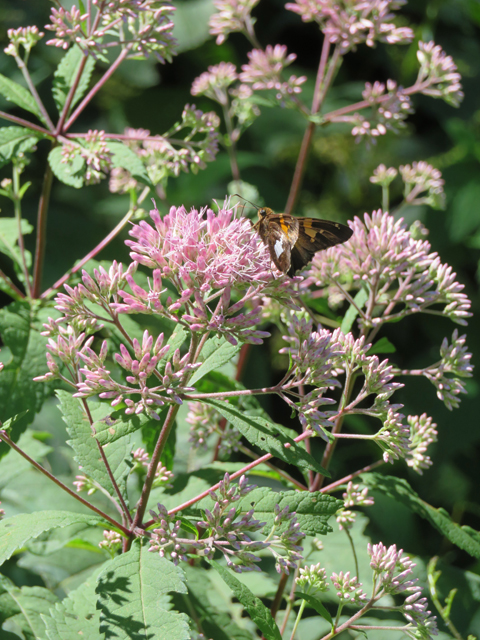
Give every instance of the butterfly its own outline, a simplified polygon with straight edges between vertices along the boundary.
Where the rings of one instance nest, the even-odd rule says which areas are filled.
[[[265,207],[259,207],[248,202],[257,209],[259,219],[254,226],[260,237],[269,250],[272,261],[279,270],[291,277],[311,261],[316,252],[336,245],[345,242],[352,236],[353,232],[348,226],[335,222],[306,217],[295,217],[289,214],[275,213],[272,209]]]

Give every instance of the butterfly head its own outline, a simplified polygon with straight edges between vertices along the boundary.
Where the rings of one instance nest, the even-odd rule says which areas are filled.
[[[270,208],[264,207],[258,208],[258,212],[257,210],[259,220],[261,220],[272,214],[273,214],[273,210]]]

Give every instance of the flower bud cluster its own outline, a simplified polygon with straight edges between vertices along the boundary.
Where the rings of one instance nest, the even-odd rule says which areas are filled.
[[[212,406],[199,402],[188,402],[189,412],[185,421],[191,425],[189,441],[194,449],[207,449],[207,441],[212,435],[216,435],[220,440],[220,444],[218,454],[221,459],[230,455],[232,452],[237,450],[237,446],[242,436],[240,432],[222,417]]]
[[[174,478],[174,473],[161,464],[159,464],[155,472],[155,476],[152,487],[157,487],[172,488],[171,480]],[[150,457],[146,451],[142,448],[138,448],[132,452],[134,466],[132,468],[132,473],[136,470],[143,471],[150,465]]]
[[[242,476],[237,484],[231,485],[230,474],[226,473],[217,490],[210,492],[210,497],[215,501],[213,508],[204,510],[204,520],[198,521],[195,526],[204,534],[199,539],[179,538],[181,520],[175,521],[175,516],[170,516],[163,505],[158,505],[158,513],[151,511],[152,517],[160,523],[160,528],[154,529],[150,544],[150,551],[158,551],[162,557],[169,556],[176,565],[179,560],[186,560],[189,549],[202,556],[213,557],[216,551],[220,551],[231,569],[238,573],[260,570],[257,563],[261,561],[258,552],[267,549],[272,552],[276,560],[277,571],[289,572],[302,558],[302,548],[298,543],[305,535],[299,531],[299,526],[294,513],[289,513],[288,505],[282,509],[276,504],[275,509],[275,519],[270,533],[265,540],[253,539],[252,535],[264,528],[265,524],[254,518],[254,508],[243,514],[234,505],[254,489],[255,485],[248,485],[246,477]]]
[[[122,538],[121,534],[115,531],[111,530],[104,530],[103,534],[104,540],[97,545],[101,548],[106,549],[113,555],[120,549],[122,542]]]
[[[433,307],[441,306],[441,313],[459,324],[466,324],[466,318],[470,316],[470,301],[462,291],[464,287],[455,280],[456,275],[448,265],[443,265],[436,253],[430,253],[431,246],[427,240],[415,240],[401,218],[396,221],[392,216],[379,210],[371,215],[365,214],[363,220],[356,217],[351,225],[354,232],[352,237],[348,242],[315,254],[309,274],[320,286],[330,285],[330,292],[335,291],[335,301],[345,299],[345,291],[339,291],[335,283],[340,281],[345,290],[358,290],[363,288],[365,282],[373,283],[372,293],[375,297],[368,307],[373,310],[372,316],[362,318],[360,323],[368,323],[376,328],[384,322],[427,310]]]
[[[182,113],[182,119],[163,135],[150,136],[150,130],[125,128],[123,141],[140,159],[145,168],[151,182],[156,185],[160,184],[166,186],[169,177],[173,176],[177,177],[182,172],[189,172],[196,173],[201,169],[206,169],[206,163],[214,160],[218,152],[218,130],[220,121],[217,115],[213,112],[204,113],[193,105],[186,105]],[[125,193],[133,189],[143,188],[126,168],[117,167],[111,170],[109,187],[111,192]]]
[[[112,153],[106,144],[105,131],[89,130],[85,138],[79,139],[74,142],[68,142],[62,146],[61,154],[62,158],[61,162],[68,165],[75,174],[83,173],[86,185],[98,183],[108,175],[112,165]],[[77,158],[80,160],[80,166],[78,166]]]
[[[209,23],[211,35],[216,36],[216,41],[217,45],[222,44],[231,32],[249,32],[250,29],[254,22],[250,15],[253,8],[258,4],[259,0],[214,0],[214,5],[217,11],[211,17]]]
[[[20,47],[24,47],[25,55],[27,59],[31,50],[44,35],[36,26],[29,26],[25,27],[21,27],[17,29],[8,29],[7,33],[10,43],[4,50],[5,54],[20,58]]]
[[[62,7],[51,9],[50,22],[44,29],[54,32],[54,37],[46,43],[66,50],[74,43],[84,51],[98,57],[104,57],[112,47],[119,46],[128,51],[128,57],[138,59],[153,56],[162,64],[174,55],[176,42],[172,34],[173,26],[172,15],[175,8],[166,2],[155,0],[111,0],[107,2],[93,0],[93,6],[88,5],[88,11],[82,13],[74,4],[69,12]]]
[[[473,374],[473,367],[470,362],[472,355],[467,349],[465,343],[466,339],[466,335],[458,336],[458,330],[453,331],[451,345],[446,337],[444,338],[440,350],[441,359],[439,363],[426,368],[422,372],[428,380],[430,380],[437,390],[437,397],[444,402],[446,407],[450,410],[459,406],[459,394],[466,393],[464,382],[458,378],[470,378]]]
[[[388,188],[393,180],[395,179],[398,174],[398,170],[393,167],[387,168],[384,164],[380,164],[373,172],[373,176],[369,180],[374,184],[378,184],[383,187]]]
[[[427,43],[419,42],[417,57],[420,64],[420,68],[416,83],[421,86],[421,93],[438,98],[442,98],[449,104],[453,106],[458,107],[464,96],[461,83],[460,84],[461,77],[451,56],[447,56],[440,46],[431,41]]]
[[[400,166],[399,170],[405,185],[405,199],[408,204],[419,205],[426,204],[435,209],[445,209],[444,181],[440,171],[424,161],[419,162],[414,162],[410,165]]]
[[[150,417],[160,420],[157,409],[167,403],[183,404],[178,394],[189,390],[183,383],[189,372],[199,367],[200,363],[194,364],[188,363],[189,355],[181,356],[178,348],[173,354],[171,361],[166,362],[163,374],[157,369],[157,365],[168,355],[169,345],[163,346],[163,332],[153,343],[153,338],[146,329],[141,345],[135,338],[131,348],[135,354],[133,359],[126,345],[120,344],[120,352],[114,356],[117,363],[125,373],[125,379],[128,384],[122,384],[114,379],[104,365],[107,354],[107,341],[103,342],[99,356],[87,345],[80,355],[85,365],[79,370],[85,379],[76,385],[78,390],[74,397],[88,397],[98,394],[100,398],[112,400],[111,405],[115,407],[122,403],[126,406],[125,413],[130,414],[146,413]],[[152,375],[157,385],[152,387],[147,384]]]
[[[241,82],[251,86],[254,91],[263,90],[273,91],[276,99],[281,103],[290,101],[302,91],[301,86],[306,80],[306,76],[299,76],[291,75],[287,81],[283,80],[282,75],[283,70],[293,62],[296,58],[295,54],[287,54],[287,46],[278,44],[273,47],[269,44],[264,51],[260,49],[254,49],[247,54],[249,60],[248,64],[242,66],[242,71],[239,77]]]
[[[358,44],[364,43],[371,47],[375,46],[375,42],[386,42],[390,44],[409,43],[414,37],[413,31],[408,27],[398,27],[391,21],[395,15],[391,12],[405,4],[406,0],[384,0],[380,3],[376,0],[357,0],[349,1],[343,0],[339,2],[335,0],[295,0],[295,3],[287,3],[286,8],[300,15],[304,22],[316,21],[325,35],[329,40],[337,45],[343,54],[350,50],[355,49]]]
[[[428,603],[427,598],[421,596],[421,587],[417,585],[418,578],[411,578],[415,564],[407,557],[403,557],[403,550],[397,550],[395,544],[388,548],[381,543],[374,545],[368,544],[368,552],[371,558],[370,565],[374,572],[374,581],[376,585],[376,594],[389,594],[393,595],[400,594],[406,596],[405,602],[398,608],[402,614],[412,625],[415,629],[416,635],[411,637],[428,638],[438,634],[435,617],[427,609]]]
[[[430,457],[425,454],[429,445],[437,440],[438,433],[436,429],[436,424],[425,413],[420,416],[408,416],[407,420],[410,426],[410,452],[406,460],[408,465],[420,474],[432,464]]]
[[[367,119],[359,114],[343,117],[341,121],[350,120],[355,123],[352,133],[358,140],[362,137],[368,137],[373,143],[378,136],[385,135],[388,130],[398,133],[401,128],[405,127],[405,121],[409,114],[413,112],[411,100],[393,80],[388,80],[386,86],[378,81],[373,84],[367,83],[365,89],[362,94],[364,99],[369,105],[373,114]]]
[[[359,484],[354,484],[351,480],[347,485],[346,491],[344,492],[342,496],[344,500],[344,507],[361,506],[370,506],[374,504],[374,498],[368,495],[368,486],[361,489]]]
[[[325,569],[321,567],[320,562],[315,565],[306,566],[299,569],[299,574],[295,581],[300,590],[310,595],[314,596],[320,593],[328,591],[330,587],[327,582],[326,571]]]
[[[253,89],[247,84],[238,82],[239,77],[235,65],[229,62],[222,62],[217,65],[210,66],[207,71],[193,81],[191,91],[192,95],[205,95],[219,104],[226,110],[233,123],[231,130],[227,134],[226,144],[235,143],[239,138],[243,130],[247,128],[260,114],[260,110],[252,99]]]
[[[341,571],[338,574],[334,572],[332,573],[331,580],[334,587],[337,591],[336,596],[344,603],[352,603],[358,606],[363,606],[368,599],[362,588],[362,583],[358,582],[357,576],[350,578],[350,572],[345,572]]]

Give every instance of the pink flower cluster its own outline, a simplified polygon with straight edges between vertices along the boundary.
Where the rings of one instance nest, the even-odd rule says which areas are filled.
[[[120,46],[128,51],[128,57],[134,58],[154,56],[161,63],[171,59],[176,43],[172,35],[173,25],[172,14],[175,9],[171,4],[157,0],[118,0],[107,2],[94,0],[92,10],[82,13],[74,4],[68,12],[62,7],[52,7],[49,24],[45,25],[45,29],[54,32],[54,37],[46,43],[67,50],[72,44],[76,44],[83,50],[94,55],[105,55],[111,47]]]
[[[386,42],[390,44],[403,43],[409,43],[414,37],[413,31],[408,27],[398,27],[391,21],[394,17],[393,11],[405,4],[406,0],[340,0],[295,0],[295,3],[287,3],[286,8],[300,15],[304,22],[316,21],[327,38],[332,42],[338,45],[343,53],[355,48],[359,43],[365,43],[372,48],[376,42]]]
[[[316,254],[309,272],[310,278],[323,288],[326,284],[335,302],[345,299],[347,291],[363,289],[365,281],[370,283],[371,299],[369,306],[374,311],[371,317],[364,316],[360,322],[376,327],[387,321],[432,309],[450,318],[456,323],[464,325],[470,314],[470,302],[463,292],[464,287],[455,280],[456,275],[449,266],[442,263],[437,253],[430,253],[431,246],[427,240],[415,240],[401,218],[396,221],[392,216],[379,210],[370,215],[365,213],[363,221],[356,216],[351,226],[355,232],[348,242]],[[342,283],[342,290],[338,288],[335,282]]]

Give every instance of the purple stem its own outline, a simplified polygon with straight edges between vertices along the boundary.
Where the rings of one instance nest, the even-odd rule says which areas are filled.
[[[79,106],[75,110],[68,120],[64,125],[63,132],[67,131],[99,90],[113,74],[128,54],[131,48],[127,46],[121,52],[114,62],[81,102]]]
[[[131,535],[130,531],[104,512],[93,505],[79,495],[74,491],[64,484],[17,446],[8,436],[5,431],[0,430],[0,439],[3,441],[23,457],[33,466],[51,480],[58,486],[65,491],[71,496],[112,524],[115,527],[121,530],[126,536]]]
[[[48,297],[52,292],[56,290],[66,282],[67,282],[71,275],[80,270],[88,261],[94,257],[110,243],[126,225],[133,215],[135,211],[131,210],[127,214],[107,236],[93,249],[77,264],[65,274],[51,287],[40,296],[42,298]]]
[[[52,137],[52,132],[45,128],[30,122],[30,121],[24,119],[10,114],[2,111],[0,111],[0,118],[1,118],[37,132],[43,135]]]

